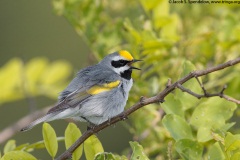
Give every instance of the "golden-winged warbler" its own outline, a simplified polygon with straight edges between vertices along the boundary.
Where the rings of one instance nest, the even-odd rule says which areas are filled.
[[[50,109],[46,115],[36,120],[21,130],[21,131],[25,131],[31,129],[36,125],[42,122],[46,122],[51,121],[58,119],[63,119],[70,118],[74,120],[88,122],[92,125],[98,125],[123,112],[125,106],[128,99],[128,95],[133,83],[131,76],[133,69],[139,69],[131,65],[135,62],[140,61],[133,58],[129,52],[125,50],[122,50],[108,55],[101,61],[97,64],[92,66],[87,67],[79,71],[76,76],[66,88],[66,89],[61,92],[58,98],[58,103]]]

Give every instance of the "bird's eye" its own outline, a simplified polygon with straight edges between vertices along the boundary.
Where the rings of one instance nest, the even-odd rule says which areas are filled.
[[[121,65],[125,65],[126,62],[123,60],[119,60],[119,62]]]

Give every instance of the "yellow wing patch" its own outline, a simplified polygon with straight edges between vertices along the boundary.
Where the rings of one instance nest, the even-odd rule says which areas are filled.
[[[120,83],[120,82],[118,79],[117,81],[109,83],[104,84],[101,86],[94,86],[88,90],[87,91],[88,94],[94,95],[99,94],[99,93],[108,91],[112,90],[112,89],[117,87]]]
[[[122,50],[118,52],[120,53],[119,54],[127,60],[132,61],[133,59],[132,55],[127,51],[126,50]]]
[[[109,83],[104,84],[103,86],[107,88],[113,88],[117,87],[120,83],[120,81],[118,79],[117,81]]]
[[[100,86],[95,86],[91,88],[86,92],[92,95],[95,95],[100,93],[103,92],[111,90],[113,88],[108,88]]]

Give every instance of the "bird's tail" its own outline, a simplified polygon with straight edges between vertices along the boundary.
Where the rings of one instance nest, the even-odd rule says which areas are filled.
[[[40,123],[44,122],[51,121],[51,117],[54,116],[53,113],[49,113],[51,114],[48,114],[34,121],[27,126],[21,129],[20,131],[26,131],[32,129],[32,128]]]

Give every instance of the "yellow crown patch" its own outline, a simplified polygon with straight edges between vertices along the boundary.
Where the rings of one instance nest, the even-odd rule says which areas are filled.
[[[125,50],[121,50],[120,52],[119,50],[119,55],[120,55],[126,59],[127,60],[132,61],[133,59],[132,55],[127,51]]]

